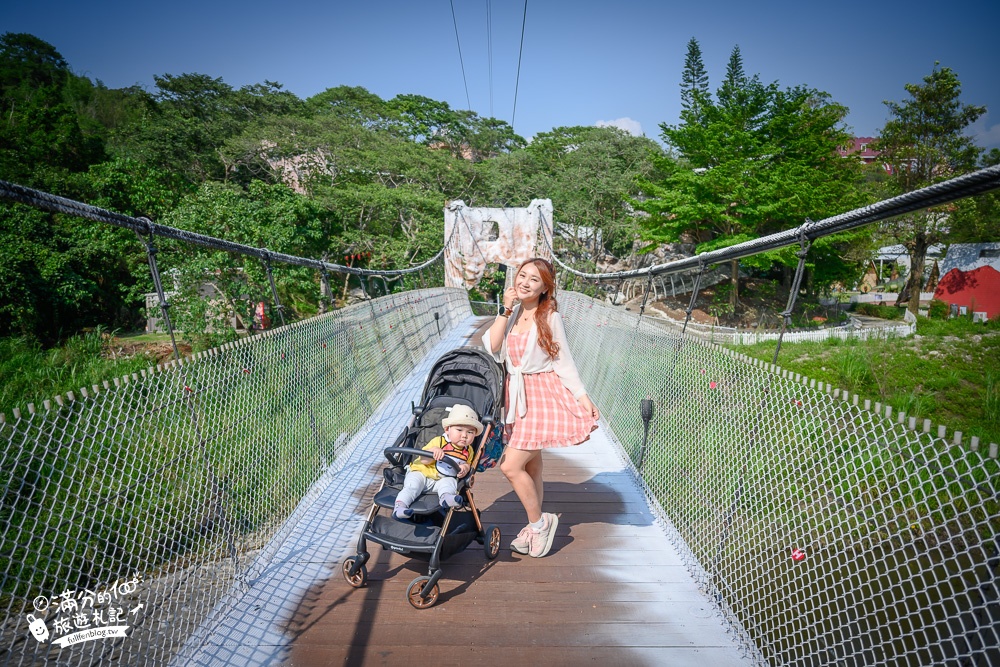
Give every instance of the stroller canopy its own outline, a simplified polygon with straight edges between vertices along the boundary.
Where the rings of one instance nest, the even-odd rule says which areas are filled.
[[[466,399],[482,418],[491,418],[495,423],[499,423],[503,406],[503,368],[483,349],[476,347],[462,347],[448,352],[441,356],[431,369],[423,391],[422,404],[427,405],[434,397],[445,396]]]

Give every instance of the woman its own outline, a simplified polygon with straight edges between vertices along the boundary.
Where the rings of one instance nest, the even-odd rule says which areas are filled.
[[[558,523],[557,515],[543,512],[542,451],[548,448],[576,445],[588,439],[599,418],[599,412],[587,395],[568,347],[561,317],[557,310],[554,273],[551,262],[533,257],[519,266],[512,285],[504,294],[504,312],[498,316],[483,338],[484,346],[508,369],[506,430],[507,448],[500,462],[500,466],[526,511],[529,523],[510,544],[511,550],[537,558],[546,555],[551,548]]]

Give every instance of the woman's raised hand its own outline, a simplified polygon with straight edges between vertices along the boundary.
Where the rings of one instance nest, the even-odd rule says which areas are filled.
[[[510,286],[504,291],[503,302],[505,308],[513,308],[514,304],[517,300],[516,295],[516,290],[514,286]]]

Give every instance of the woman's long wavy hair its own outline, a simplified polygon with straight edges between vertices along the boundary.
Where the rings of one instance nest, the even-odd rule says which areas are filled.
[[[560,349],[559,344],[553,341],[552,333],[549,323],[549,316],[551,312],[557,311],[558,305],[555,297],[556,285],[553,265],[547,260],[540,258],[531,258],[522,263],[515,273],[515,278],[523,267],[529,264],[534,264],[543,283],[543,291],[539,298],[538,308],[535,313],[535,320],[539,345],[553,360],[558,354]]]

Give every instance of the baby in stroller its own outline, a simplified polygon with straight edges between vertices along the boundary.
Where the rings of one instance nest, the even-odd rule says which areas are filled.
[[[493,561],[499,553],[501,540],[500,527],[483,524],[472,490],[476,468],[483,462],[485,445],[495,433],[503,408],[503,369],[482,348],[464,347],[443,354],[432,367],[425,385],[420,405],[413,407],[413,417],[392,446],[383,450],[389,465],[382,470],[382,485],[374,494],[372,504],[358,539],[357,554],[344,559],[342,571],[346,581],[358,589],[367,583],[367,564],[371,557],[369,542],[375,542],[390,551],[428,561],[427,575],[415,578],[406,589],[407,600],[414,608],[423,609],[433,606],[439,597],[439,581],[443,575],[442,562],[462,551],[474,540],[483,545],[486,558]],[[427,470],[432,470],[440,478],[433,481]]]
[[[473,455],[472,442],[483,432],[483,426],[474,410],[466,405],[456,404],[447,409],[449,416],[442,420],[444,435],[435,437],[421,449],[430,453],[432,457],[419,457],[410,463],[404,479],[402,491],[397,495],[394,505],[393,517],[406,520],[414,515],[410,506],[416,498],[426,492],[435,492],[443,510],[462,505],[462,496],[458,494],[458,478],[465,478],[471,470],[470,463]]]

